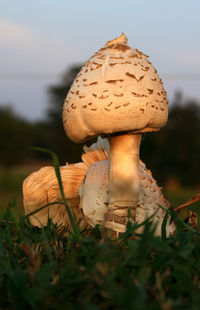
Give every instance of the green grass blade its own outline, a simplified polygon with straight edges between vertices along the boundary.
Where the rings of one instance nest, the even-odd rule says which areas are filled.
[[[24,218],[26,219],[27,218],[42,210],[47,207],[57,204],[61,204],[65,205],[63,201],[55,201],[57,202],[52,202],[48,203],[41,207],[31,212],[26,215],[25,216]]]
[[[63,185],[61,177],[60,169],[59,165],[59,161],[57,156],[54,152],[44,148],[33,147],[32,149],[42,152],[50,154],[53,160],[54,167],[56,176],[58,181],[60,191],[65,207],[68,214],[69,218],[73,231],[76,236],[76,237],[80,237],[80,232],[72,213],[69,207],[68,206],[64,193]]]

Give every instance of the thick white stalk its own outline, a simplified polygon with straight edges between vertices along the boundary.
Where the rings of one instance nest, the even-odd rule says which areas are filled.
[[[139,153],[141,138],[142,134],[126,134],[124,135],[115,136],[110,139],[110,160],[109,183],[109,200],[108,211],[106,215],[106,219],[105,226],[119,232],[123,232],[125,229],[128,217],[128,208],[130,211],[130,215],[133,220],[134,218],[135,210],[137,206],[139,195]]]

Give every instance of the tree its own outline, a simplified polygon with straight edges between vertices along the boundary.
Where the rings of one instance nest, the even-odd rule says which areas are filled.
[[[142,146],[142,155],[149,168],[153,171],[154,175],[160,182],[162,184],[169,178],[177,178],[184,186],[192,186],[200,183],[200,167],[199,163],[200,155],[200,141],[199,137],[200,129],[200,105],[194,100],[183,102],[181,94],[176,94],[170,109],[168,122],[165,127],[158,133],[147,136]]]
[[[0,107],[0,122],[1,126],[0,135],[0,164],[9,165],[21,163],[25,161],[26,159],[31,157],[30,146],[34,144],[34,131],[33,126],[26,121],[15,114],[11,107]]]

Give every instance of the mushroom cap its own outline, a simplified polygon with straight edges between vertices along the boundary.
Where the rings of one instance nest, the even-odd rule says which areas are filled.
[[[82,142],[96,136],[103,134],[108,135],[121,132],[141,132],[156,131],[166,124],[168,116],[168,100],[161,80],[158,75],[156,70],[148,59],[148,57],[141,52],[128,46],[126,37],[123,33],[121,36],[109,42],[91,57],[82,68],[75,79],[69,91],[64,104],[63,111],[63,121],[65,130],[70,139],[76,142]]]
[[[34,214],[29,217],[29,219],[32,225],[40,227],[47,225],[48,219],[49,217],[53,223],[64,226],[71,227],[70,221],[64,205],[59,203],[62,199],[57,178],[56,176],[54,167],[47,166],[42,168],[39,170],[30,174],[23,182],[23,198],[25,214],[28,214],[39,209],[49,203],[58,202],[51,206],[45,208]],[[86,226],[79,208],[79,196],[78,189],[80,184],[83,180],[88,169],[88,168],[84,163],[80,162],[80,163],[63,166],[60,169],[64,191],[65,196],[69,207],[73,209],[80,226]]]
[[[102,160],[91,165],[86,174],[83,184],[79,187],[80,199],[80,205],[85,221],[93,227],[98,224],[101,226],[105,226],[105,217],[109,202],[109,189],[108,184],[109,176],[109,160]],[[156,212],[151,222],[158,224],[156,225],[155,235],[161,236],[162,223],[166,213],[159,205],[160,205],[166,209],[170,208],[169,203],[162,194],[160,187],[157,184],[150,171],[146,167],[144,163],[140,160],[139,165],[139,178],[140,188],[138,205],[136,209],[135,222],[137,223],[141,223]],[[170,224],[168,219],[166,230],[168,236],[174,233],[175,229],[174,223]],[[119,232],[125,231],[126,227],[124,224],[114,223],[116,233]],[[138,232],[144,228],[142,227]],[[119,211],[119,217],[120,215],[120,209]]]

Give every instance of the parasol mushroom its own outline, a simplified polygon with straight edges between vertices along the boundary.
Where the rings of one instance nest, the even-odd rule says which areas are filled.
[[[109,200],[106,215],[105,226],[119,232],[123,232],[127,219],[128,207],[131,211],[131,216],[134,221],[135,218],[139,195],[139,152],[141,137],[142,133],[157,131],[166,123],[168,116],[168,103],[165,90],[156,70],[148,59],[148,57],[141,52],[128,46],[126,37],[123,33],[120,37],[106,43],[105,47],[96,52],[85,64],[75,79],[67,95],[63,109],[63,121],[65,130],[70,139],[76,142],[82,142],[99,135],[110,137],[110,145],[109,190]]]
[[[83,228],[89,225],[93,227],[97,224],[101,226],[105,226],[105,217],[109,200],[109,191],[108,187],[109,179],[109,160],[110,146],[108,140],[98,137],[97,143],[92,144],[90,147],[84,147],[84,152],[82,156],[83,162],[60,167],[65,196],[69,206],[75,213],[78,225]],[[70,222],[64,206],[58,202],[62,200],[60,193],[56,176],[53,167],[44,167],[28,176],[23,183],[23,190],[25,214],[28,214],[40,208],[48,203],[57,202],[56,204],[45,208],[35,214],[30,216],[30,221],[32,225],[41,227],[46,225],[49,218],[58,225],[66,226],[70,229]],[[139,179],[140,185],[139,200],[135,218],[136,223],[141,223],[150,216],[157,210],[157,212],[151,221],[158,223],[155,233],[160,236],[162,221],[166,213],[157,205],[161,204],[167,210],[170,206],[168,202],[164,197],[160,189],[153,178],[151,172],[145,168],[145,164],[139,161]],[[175,225],[168,223],[166,227],[167,236],[175,231]],[[115,232],[119,232],[116,226]]]

